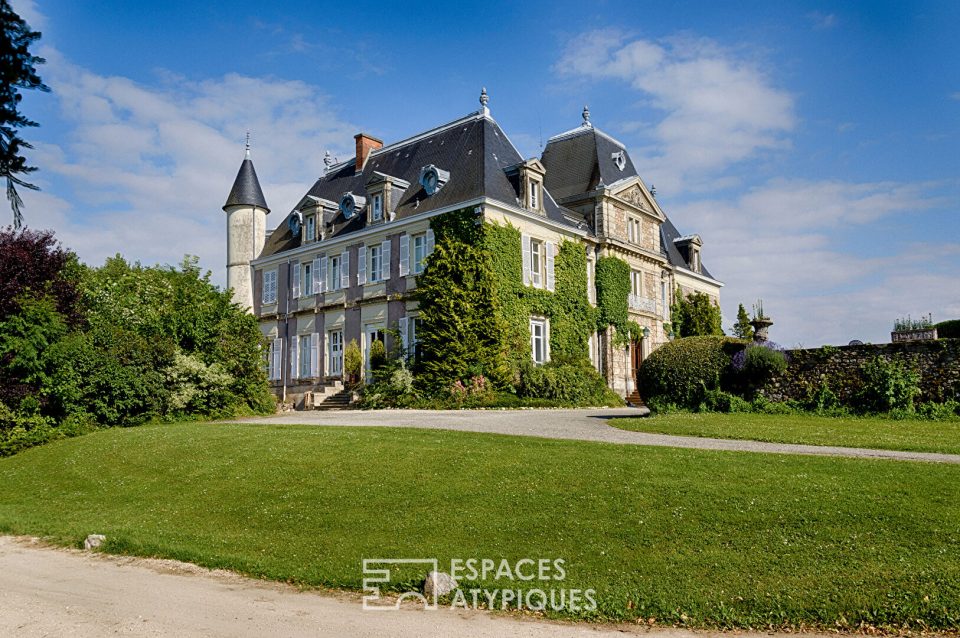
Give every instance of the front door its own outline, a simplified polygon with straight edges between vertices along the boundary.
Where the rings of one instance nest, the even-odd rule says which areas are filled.
[[[633,340],[631,343],[631,367],[633,375],[634,387],[638,388],[637,382],[640,366],[643,360],[643,345],[642,340]]]

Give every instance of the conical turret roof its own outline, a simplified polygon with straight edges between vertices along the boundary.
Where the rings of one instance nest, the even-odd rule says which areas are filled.
[[[256,206],[264,209],[269,213],[270,211],[260,186],[254,166],[248,152],[242,163],[230,193],[223,207],[224,211],[229,207],[237,205],[248,206]]]

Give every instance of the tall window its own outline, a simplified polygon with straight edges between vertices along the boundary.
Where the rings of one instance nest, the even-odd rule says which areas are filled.
[[[423,272],[427,255],[427,249],[426,234],[420,234],[413,237],[414,247],[414,265],[413,270],[415,274],[419,274]]]
[[[530,272],[531,278],[531,282],[534,287],[543,287],[543,260],[545,252],[543,243],[537,240],[531,239],[530,243],[531,259],[531,267]]]
[[[668,316],[667,314],[669,310],[668,309],[667,295],[668,289],[666,281],[662,281],[661,286],[661,295],[662,313],[664,317]]]
[[[628,219],[628,237],[630,242],[640,244],[642,233],[641,220],[632,217]]]
[[[377,244],[368,248],[369,253],[370,265],[368,280],[372,282],[376,282],[381,280],[382,264],[382,250],[381,245]]]
[[[299,345],[298,350],[299,364],[299,378],[308,378],[312,376],[311,363],[311,354],[312,350],[311,335],[299,335]]]
[[[306,234],[305,241],[310,242],[314,241],[316,234],[316,220],[315,216],[311,215],[306,217],[305,222],[305,230]]]
[[[547,362],[548,358],[547,350],[548,346],[547,341],[547,323],[545,319],[539,318],[531,318],[530,323],[531,345],[532,357],[535,364],[541,365]]]
[[[304,297],[308,297],[314,295],[312,271],[312,262],[306,262],[301,265],[302,270],[301,281],[301,295]]]
[[[631,293],[639,297],[643,295],[642,281],[643,273],[640,271],[633,270],[635,271],[631,271]]]
[[[342,374],[343,370],[343,334],[341,329],[329,331],[328,336],[329,347],[328,354],[328,374],[332,376],[338,376]]]
[[[339,255],[328,257],[327,276],[327,290],[331,291],[340,290],[341,276],[340,269],[341,257]]]
[[[540,194],[540,184],[532,179],[529,183],[529,207],[534,210],[539,210]]]
[[[373,208],[372,213],[373,220],[378,221],[383,218],[383,198],[382,194],[378,194],[373,196],[372,205]]]
[[[407,349],[407,356],[414,361],[420,361],[420,346],[417,337],[421,321],[419,317],[411,317],[408,322]]]
[[[273,270],[269,271],[264,271],[263,273],[262,304],[272,304],[277,302],[277,278],[278,274],[277,270]]]

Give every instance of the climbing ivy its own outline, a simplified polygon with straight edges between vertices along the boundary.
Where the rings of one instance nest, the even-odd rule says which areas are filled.
[[[596,270],[597,304],[598,308],[596,329],[603,332],[609,325],[615,328],[615,342],[619,345],[625,345],[631,337],[639,335],[641,329],[638,323],[629,320],[628,299],[631,289],[630,275],[631,271],[628,263],[616,257],[604,256],[597,259]]]
[[[579,242],[563,241],[559,245],[554,264],[555,288],[552,292],[523,285],[521,235],[519,229],[509,224],[477,223],[477,216],[471,208],[436,217],[430,222],[436,238],[435,249],[418,281],[416,296],[420,305],[420,324],[418,338],[423,345],[424,356],[418,367],[418,381],[423,389],[433,393],[443,391],[456,381],[481,373],[500,385],[519,385],[521,370],[531,359],[529,317],[537,315],[549,317],[551,360],[560,363],[584,362],[588,358],[587,341],[596,323],[595,310],[588,302],[585,249]]]
[[[435,236],[435,247],[428,259],[426,270],[419,276],[415,296],[419,304],[421,357],[416,366],[417,384],[423,392],[434,394],[448,390],[453,383],[481,375],[500,387],[510,381],[502,356],[504,331],[495,288],[491,259],[482,242],[482,231],[475,223],[477,216],[472,209],[464,209],[433,218],[430,223]]]

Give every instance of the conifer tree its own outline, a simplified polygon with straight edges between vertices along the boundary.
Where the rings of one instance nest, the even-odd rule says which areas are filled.
[[[755,331],[750,323],[750,318],[745,309],[743,304],[741,302],[738,308],[737,321],[732,328],[732,331],[735,336],[742,339],[752,339]]]

